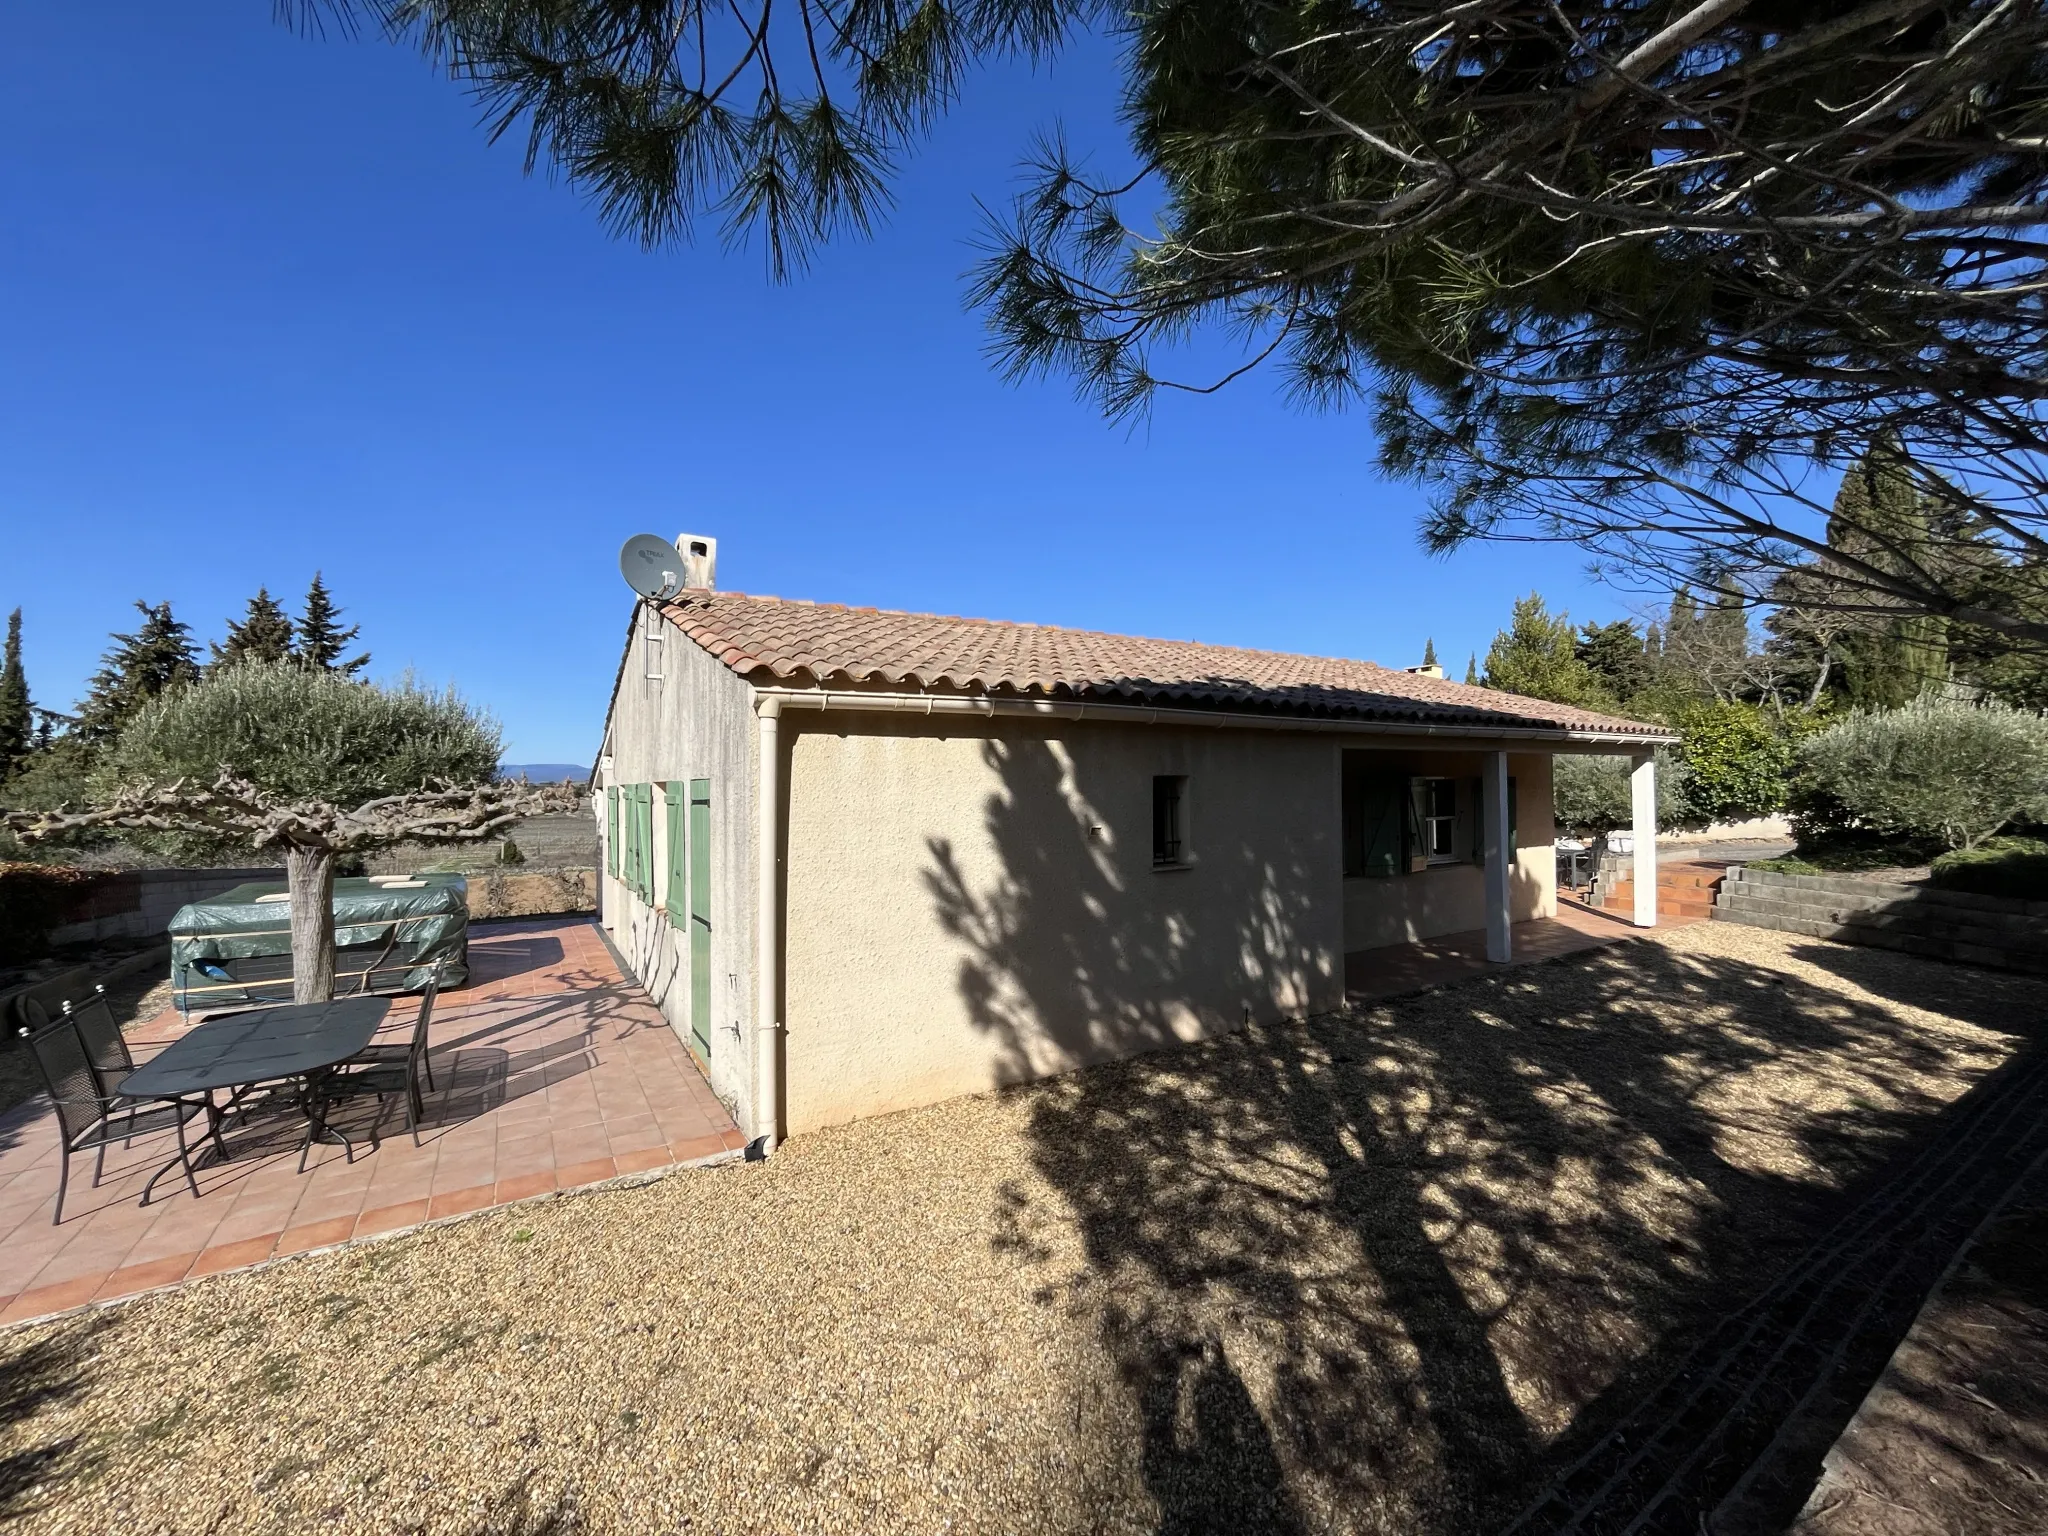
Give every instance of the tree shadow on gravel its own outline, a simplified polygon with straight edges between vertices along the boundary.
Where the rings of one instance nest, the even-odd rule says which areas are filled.
[[[1045,1227],[1078,1224],[1086,1270],[1046,1286],[1046,1301],[1091,1316],[1141,1431],[1140,1446],[1078,1445],[1079,1457],[1136,1468],[1165,1532],[1472,1532],[1513,1512],[1553,1458],[1612,1418],[1720,1312],[1755,1289],[1849,1200],[1851,1187],[1920,1135],[1963,1088],[2010,1053],[2014,1041],[1965,1024],[1937,1031],[1767,967],[1646,943],[1623,945],[1300,1023],[1260,1024],[1199,1044],[1077,1072],[1027,1089],[1032,1158],[1048,1189],[1005,1188],[996,1242],[1028,1263],[1046,1259]],[[969,946],[960,992],[1019,1076],[1081,1043],[1096,1052],[1171,1044],[1176,968],[1190,948],[1242,954],[1250,987],[1269,956],[1298,953],[1309,917],[1297,871],[1262,864],[1249,850],[1209,849],[1192,877],[1233,882],[1237,919],[1228,933],[1140,911],[1090,849],[1074,807],[1092,788],[1048,755],[1013,745],[987,819],[1004,864],[999,886],[977,889],[939,846],[928,882],[949,929]]]
[[[50,1494],[87,1470],[91,1460],[76,1435],[36,1441],[28,1425],[41,1410],[75,1398],[85,1387],[83,1370],[97,1325],[61,1327],[12,1352],[0,1343],[0,1446],[8,1447],[0,1454],[0,1522],[22,1516],[46,1504]]]

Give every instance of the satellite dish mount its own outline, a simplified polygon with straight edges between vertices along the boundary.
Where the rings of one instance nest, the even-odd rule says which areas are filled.
[[[637,534],[628,539],[621,548],[619,559],[621,572],[627,584],[644,598],[661,601],[672,598],[684,590],[686,569],[684,557],[675,545],[657,535]]]

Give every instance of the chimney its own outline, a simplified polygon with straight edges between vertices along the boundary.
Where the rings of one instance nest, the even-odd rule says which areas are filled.
[[[683,533],[675,541],[677,549],[683,556],[683,589],[714,590],[717,549],[717,541],[715,537]]]
[[[1408,673],[1440,680],[1446,676],[1442,665],[1431,662],[1403,669]]]

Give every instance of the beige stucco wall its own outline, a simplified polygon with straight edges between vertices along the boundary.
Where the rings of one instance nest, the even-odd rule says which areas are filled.
[[[1344,947],[1348,952],[1484,928],[1486,919],[1482,868],[1475,863],[1458,863],[1390,877],[1344,880]],[[1548,755],[1509,753],[1509,774],[1515,781],[1517,805],[1515,863],[1509,880],[1512,921],[1556,916],[1555,863],[1550,764]],[[1478,752],[1374,752],[1374,758],[1390,772],[1455,778],[1460,782],[1461,830],[1466,785],[1481,775],[1483,759]]]
[[[605,787],[703,778],[711,781],[712,869],[710,1082],[750,1135],[759,1133],[749,1122],[756,1074],[754,969],[756,732],[750,685],[662,619],[658,677],[651,677],[644,628],[636,621],[612,705],[603,754],[597,767],[594,807],[601,844],[606,835]],[[643,904],[622,879],[600,874],[600,918],[620,953],[687,1046],[690,1042],[689,949],[680,924],[672,924],[660,902],[667,888],[665,806],[658,787],[654,796],[655,904]]]
[[[792,1132],[930,1102],[1264,1020],[1332,1007],[1341,1001],[1343,928],[1338,757],[1333,739],[1248,731],[1026,722],[949,727],[908,717],[817,717],[784,714],[789,740],[786,864],[785,1120]],[[1152,778],[1162,773],[1187,775],[1190,867],[1155,873],[1149,855]]]

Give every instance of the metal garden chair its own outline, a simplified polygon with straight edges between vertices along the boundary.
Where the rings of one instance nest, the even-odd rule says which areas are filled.
[[[107,1085],[78,1023],[67,1008],[66,1017],[51,1023],[41,1005],[30,1005],[45,1022],[38,1028],[22,1030],[58,1116],[61,1143],[60,1180],[52,1224],[59,1224],[68,1187],[69,1158],[75,1153],[95,1150],[94,1187],[102,1181],[105,1147],[169,1125],[176,1129],[182,1154],[186,1150],[185,1124],[205,1106],[184,1099],[154,1104],[122,1099],[117,1084]],[[196,1198],[200,1193],[188,1157],[184,1158],[189,1185]]]
[[[406,1044],[373,1045],[341,1065],[316,1088],[324,1104],[373,1094],[381,1101],[388,1095],[403,1095],[406,1111],[406,1126],[416,1146],[419,1142],[418,1129],[424,1114],[421,1081],[428,1091],[436,1091],[429,1054],[428,1033],[441,975],[438,965],[423,991],[410,1039]],[[302,1149],[301,1166],[303,1170],[306,1149]],[[377,1136],[373,1123],[373,1144]]]

